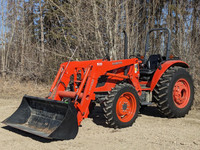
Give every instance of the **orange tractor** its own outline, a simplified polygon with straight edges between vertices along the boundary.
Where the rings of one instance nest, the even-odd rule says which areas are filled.
[[[103,108],[108,125],[115,128],[124,128],[132,125],[136,119],[141,105],[147,105],[153,102],[157,104],[158,108],[163,115],[169,118],[184,117],[190,109],[194,98],[194,90],[193,81],[190,75],[186,70],[189,67],[188,64],[175,57],[170,57],[170,30],[166,28],[151,29],[147,34],[144,59],[138,56],[134,58],[128,58],[127,53],[127,37],[125,33],[125,43],[124,60],[110,60],[108,56],[104,59],[85,61],[78,61],[66,62],[60,65],[60,68],[50,90],[49,96],[46,98],[39,98],[25,95],[20,106],[10,117],[3,121],[4,124],[45,138],[54,139],[71,139],[75,138],[78,132],[78,128],[81,124],[81,121],[89,115],[94,103],[100,103]],[[159,31],[162,30],[168,32],[168,41],[166,55],[162,56],[159,54],[150,55],[147,59],[147,54],[149,47],[149,34],[153,31]]]

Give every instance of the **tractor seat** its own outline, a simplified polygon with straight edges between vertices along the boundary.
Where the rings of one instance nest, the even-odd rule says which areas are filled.
[[[145,68],[140,69],[140,75],[143,76],[147,76],[151,75],[155,72],[159,65],[162,61],[162,56],[159,54],[155,54],[157,55],[150,55],[150,56],[145,65],[147,67]]]
[[[155,70],[145,69],[141,69],[140,72],[141,77],[142,76],[146,76],[151,75],[155,72]]]

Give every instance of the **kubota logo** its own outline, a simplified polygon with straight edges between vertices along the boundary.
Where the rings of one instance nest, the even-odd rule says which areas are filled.
[[[113,62],[112,65],[115,65],[122,64],[121,60],[120,62]]]
[[[97,66],[102,66],[102,63],[97,63]]]

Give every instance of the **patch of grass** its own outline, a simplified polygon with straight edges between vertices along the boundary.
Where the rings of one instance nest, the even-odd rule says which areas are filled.
[[[196,89],[195,93],[195,97],[194,101],[193,108],[194,109],[200,110],[200,90],[198,90]]]
[[[16,79],[8,80],[3,80],[1,77],[0,80],[0,97],[3,98],[7,99],[14,98],[20,98],[20,101],[25,94],[33,96],[42,97],[46,97],[48,95],[49,91],[51,85],[43,84],[38,84],[32,81],[24,82],[19,82],[21,81]]]

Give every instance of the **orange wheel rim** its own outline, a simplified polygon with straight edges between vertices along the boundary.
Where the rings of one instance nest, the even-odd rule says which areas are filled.
[[[178,108],[183,108],[188,104],[190,97],[190,87],[188,81],[182,78],[178,80],[175,84],[173,90],[173,100],[175,104]]]
[[[126,92],[122,94],[119,98],[117,102],[116,109],[116,113],[119,120],[123,122],[128,122],[132,119],[135,114],[137,106],[136,101],[136,100],[133,94],[129,92]]]

